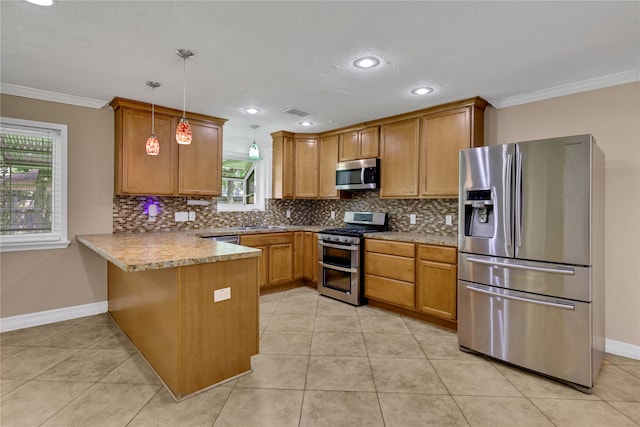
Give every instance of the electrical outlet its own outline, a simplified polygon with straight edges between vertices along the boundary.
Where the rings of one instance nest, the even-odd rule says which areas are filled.
[[[175,212],[174,216],[176,222],[183,222],[188,221],[188,213],[186,212]]]
[[[416,214],[410,214],[410,224],[416,224]]]
[[[447,225],[451,226],[452,224],[452,215],[446,215],[446,225]]]
[[[286,218],[291,218],[291,212],[290,210],[286,210]]]
[[[230,287],[226,287],[228,288],[218,289],[220,290],[214,290],[214,303],[230,299],[231,297],[231,291]]]
[[[335,219],[335,211],[331,211],[330,217],[332,220]]]
[[[188,221],[195,221],[196,217],[196,215],[195,211],[189,211],[188,214]]]

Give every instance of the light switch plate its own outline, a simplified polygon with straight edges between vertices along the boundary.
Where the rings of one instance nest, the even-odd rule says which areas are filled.
[[[196,215],[195,211],[189,211],[188,214],[188,221],[195,221],[196,217]]]
[[[291,212],[290,210],[286,210],[286,218],[290,218],[291,216]]]
[[[214,291],[214,302],[218,302],[230,299],[231,297],[231,291],[230,287],[226,287],[228,288],[224,288],[217,290]]]
[[[175,212],[174,216],[176,222],[183,222],[188,221],[188,213],[186,212]]]
[[[335,219],[335,211],[331,211],[330,217],[331,219]]]
[[[452,215],[446,215],[446,225],[452,225]]]
[[[410,224],[416,224],[416,214],[410,214]]]

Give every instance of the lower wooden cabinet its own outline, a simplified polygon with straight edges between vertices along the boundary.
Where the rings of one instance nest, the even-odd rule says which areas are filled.
[[[317,283],[318,281],[319,270],[318,265],[318,254],[317,250],[318,248],[317,233],[313,232],[304,232],[304,239],[303,260],[304,258],[303,278],[308,282]]]
[[[418,245],[417,271],[417,310],[442,319],[453,320],[457,319],[457,267],[456,262],[457,252],[455,248],[427,245]]]
[[[365,239],[365,297],[378,300],[406,308],[415,309],[415,244],[411,243],[386,241],[382,240]]]
[[[260,260],[258,269],[259,283],[260,287],[283,284],[294,280],[294,232],[289,232],[285,233],[278,233],[260,234],[242,235],[240,238],[240,245],[257,248],[262,250],[262,256]]]

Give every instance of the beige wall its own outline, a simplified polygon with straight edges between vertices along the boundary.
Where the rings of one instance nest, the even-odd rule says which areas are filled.
[[[68,125],[68,235],[71,245],[65,249],[0,253],[0,318],[48,310],[106,301],[107,297],[106,276],[106,262],[91,251],[76,242],[75,234],[110,233],[112,228],[113,163],[113,112],[109,106],[100,110],[6,95],[0,95],[0,115],[8,117],[63,124]]]
[[[640,83],[636,82],[497,110],[492,108],[487,109],[485,122],[486,144],[490,145],[557,136],[591,133],[605,154],[606,222],[605,228],[606,322],[606,338],[634,345],[640,346]]]

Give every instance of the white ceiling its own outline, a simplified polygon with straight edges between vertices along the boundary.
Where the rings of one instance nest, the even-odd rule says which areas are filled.
[[[225,126],[225,141],[248,142],[253,138],[252,124],[260,125],[256,140],[266,146],[273,131],[318,132],[479,95],[498,107],[640,79],[640,1],[613,2],[571,1],[567,2],[345,1],[255,1],[58,1],[53,7],[43,8],[18,0],[0,2],[1,81],[3,92],[32,89],[108,102],[115,96],[151,102],[151,90],[144,82],[152,79],[162,84],[155,92],[156,104],[182,109],[183,60],[173,52],[180,47],[190,49],[196,55],[186,63],[187,110],[230,119]],[[350,63],[360,55],[376,55],[383,65],[373,70],[355,70]],[[303,128],[297,124],[303,119],[283,112],[291,107],[306,111],[316,126]],[[434,93],[422,98],[409,93],[412,88],[424,85],[434,87]],[[251,105],[263,111],[255,117],[242,112]]]

